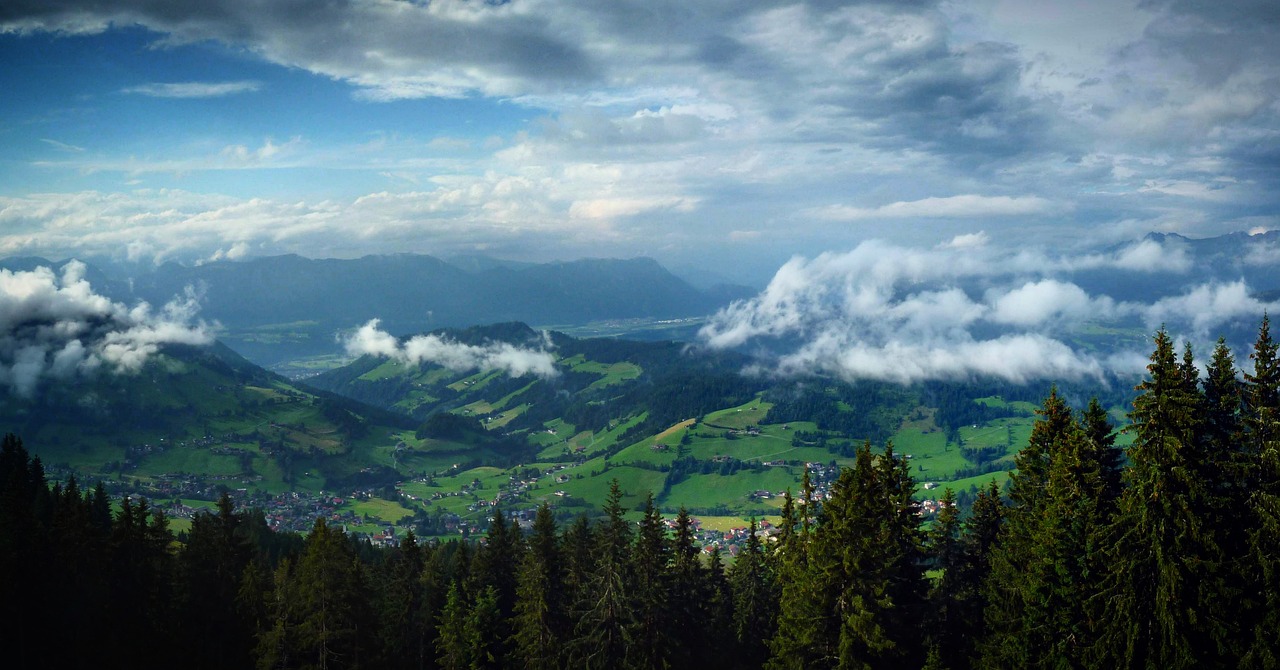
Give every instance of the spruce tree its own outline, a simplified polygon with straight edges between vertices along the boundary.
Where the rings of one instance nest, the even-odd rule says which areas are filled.
[[[242,519],[235,511],[228,495],[224,492],[217,504],[217,515],[203,513],[193,516],[186,543],[179,557],[180,582],[183,587],[183,618],[187,625],[188,636],[184,644],[190,651],[190,666],[218,668],[233,666],[243,667],[248,661],[252,631],[237,613],[235,607],[243,573],[251,558],[251,547],[240,529]]]
[[[631,635],[632,643],[628,651],[628,665],[635,668],[666,668],[670,661],[668,656],[671,634],[668,628],[668,593],[667,574],[670,553],[662,518],[654,504],[652,492],[646,498],[641,510],[642,516],[634,549],[631,555],[629,575],[631,586],[628,594],[636,627]]]
[[[496,670],[506,666],[504,638],[505,627],[499,605],[499,596],[496,587],[488,584],[478,595],[466,617],[464,628],[464,637],[471,670]]]
[[[672,665],[680,667],[702,667],[713,661],[703,653],[707,647],[703,628],[707,621],[706,605],[710,595],[706,571],[702,564],[699,550],[695,543],[693,521],[686,508],[681,507],[676,516],[674,534],[671,543],[671,566],[669,574],[666,617],[669,625]]]
[[[544,503],[537,511],[533,533],[529,539],[529,547],[522,559],[517,578],[517,597],[513,622],[512,659],[516,665],[532,670],[548,669],[558,667],[560,659],[561,645],[565,631],[563,604],[563,581],[554,521],[548,506]]]
[[[754,517],[750,520],[747,539],[729,573],[729,579],[734,598],[734,629],[737,641],[738,650],[734,657],[739,667],[748,668],[759,668],[767,657],[767,643],[774,635],[776,628],[776,614],[777,598],[774,577],[757,532],[757,523]]]
[[[932,585],[929,596],[931,613],[927,620],[929,624],[930,656],[936,667],[961,667],[966,658],[965,647],[968,624],[964,619],[963,600],[965,596],[963,578],[963,552],[962,523],[954,492],[948,487],[939,501],[939,511],[927,535],[929,557],[933,569],[941,572]]]
[[[1028,445],[1014,460],[1019,469],[1010,475],[1009,495],[1011,502],[995,548],[990,557],[990,570],[984,592],[986,635],[981,641],[982,664],[997,667],[1031,667],[1040,665],[1059,631],[1052,619],[1060,602],[1054,601],[1056,563],[1061,520],[1051,516],[1062,512],[1061,505],[1055,507],[1052,494],[1063,492],[1062,486],[1052,489],[1050,483],[1054,457],[1069,448],[1067,443],[1084,441],[1071,410],[1053,387],[1037,412],[1038,418],[1033,425]]]
[[[472,666],[472,652],[468,638],[468,607],[458,582],[454,581],[450,586],[444,605],[437,620],[436,650],[438,667],[442,670],[469,670]]]
[[[777,629],[769,644],[771,655],[767,667],[779,670],[801,670],[818,664],[820,646],[816,638],[820,628],[816,624],[820,619],[818,612],[819,595],[815,592],[817,581],[810,572],[811,526],[809,515],[810,504],[813,500],[813,487],[807,465],[802,474],[802,496],[798,510],[793,506],[789,490],[784,501],[782,531],[777,549],[774,553],[778,573],[779,593],[779,608]]]
[[[1261,595],[1256,609],[1249,618],[1252,630],[1247,630],[1244,666],[1256,668],[1280,668],[1280,640],[1275,632],[1280,629],[1280,359],[1277,355],[1277,343],[1270,337],[1268,317],[1264,315],[1252,353],[1253,373],[1245,375],[1244,441],[1250,461],[1247,480],[1251,491],[1248,503],[1252,524],[1248,534],[1248,557],[1242,566],[1249,592]]]
[[[422,577],[424,569],[424,553],[417,543],[416,536],[410,531],[393,552],[384,568],[384,587],[381,591],[382,599],[380,610],[381,652],[385,664],[391,667],[410,669],[425,667],[428,657],[428,627],[423,608],[424,592]]]
[[[811,641],[809,667],[864,668],[918,666],[925,660],[919,624],[924,602],[923,550],[916,504],[910,499],[914,488],[905,460],[897,457],[889,446],[883,455],[874,458],[867,443],[858,448],[854,467],[843,470],[820,514],[809,559],[814,619],[794,622],[804,629],[790,638]],[[793,668],[795,660],[778,659]]]
[[[1134,441],[1128,452],[1131,466],[1126,472],[1126,487],[1119,501],[1116,519],[1110,530],[1103,589],[1095,598],[1101,615],[1095,663],[1120,667],[1190,668],[1221,665],[1229,639],[1229,604],[1217,597],[1225,589],[1222,568],[1224,558],[1205,502],[1209,496],[1200,474],[1205,455],[1200,448],[1203,428],[1203,398],[1189,382],[1191,366],[1188,354],[1179,365],[1168,333],[1162,329],[1155,335],[1155,348],[1148,366],[1149,378],[1139,385],[1131,417]]]
[[[343,532],[329,527],[322,518],[318,518],[306,539],[304,551],[292,575],[291,595],[296,601],[293,611],[300,613],[296,625],[296,656],[304,662],[326,667],[359,666],[360,659],[371,660],[373,620],[364,569]]]
[[[1112,514],[1122,489],[1122,475],[1124,468],[1124,451],[1116,446],[1117,434],[1106,410],[1096,397],[1092,397],[1081,417],[1081,425],[1089,444],[1097,453],[1093,458],[1099,463],[1104,484],[1103,502],[1104,508],[1108,514]]]
[[[593,570],[581,587],[575,604],[576,624],[570,648],[570,665],[581,668],[615,670],[624,664],[634,628],[634,620],[630,605],[627,557],[631,543],[630,529],[623,515],[625,511],[621,504],[622,493],[616,479],[611,482],[610,491],[603,507],[606,517],[600,528],[594,533]]]
[[[940,661],[953,670],[961,670],[972,665],[977,643],[986,637],[985,611],[987,604],[985,587],[991,571],[991,561],[1003,526],[1006,510],[998,483],[993,479],[986,488],[979,491],[972,506],[969,518],[964,522],[958,562],[951,570],[955,576],[949,579],[954,616],[953,623],[959,630],[951,640],[959,644],[939,646]]]

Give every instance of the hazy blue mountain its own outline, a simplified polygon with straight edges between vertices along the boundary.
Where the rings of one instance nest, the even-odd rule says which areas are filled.
[[[725,303],[724,296],[705,293],[680,280],[651,259],[597,259],[529,265],[467,257],[462,268],[430,256],[405,254],[344,260],[281,256],[189,266],[167,264],[132,279],[131,297],[161,304],[191,285],[203,294],[202,317],[220,322],[228,331],[222,335],[230,346],[260,364],[336,350],[334,335],[378,317],[386,331],[401,334],[495,322],[520,321],[542,325],[568,325],[608,319],[675,318],[707,315]]]

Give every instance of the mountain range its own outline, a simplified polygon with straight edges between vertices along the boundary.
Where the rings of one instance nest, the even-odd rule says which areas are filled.
[[[85,277],[103,295],[130,304],[142,300],[160,306],[192,287],[200,296],[202,318],[221,324],[220,339],[251,360],[266,367],[291,359],[338,352],[335,335],[377,318],[386,331],[400,336],[439,328],[514,321],[554,327],[612,320],[657,320],[701,317],[754,292],[750,287],[720,285],[706,290],[697,289],[650,259],[595,259],[537,264],[509,262],[481,256],[460,257],[449,262],[431,256],[403,254],[346,259],[309,259],[294,255],[214,262],[191,266],[168,263],[154,268],[89,266]],[[28,270],[41,265],[59,267],[65,263],[36,258],[11,258],[0,262],[0,268]]]

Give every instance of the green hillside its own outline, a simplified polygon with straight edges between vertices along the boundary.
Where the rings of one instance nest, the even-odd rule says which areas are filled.
[[[991,383],[934,383],[911,387],[869,382],[850,384],[829,379],[767,380],[738,374],[748,360],[737,356],[705,356],[682,344],[575,338],[552,333],[559,374],[555,379],[513,378],[497,372],[452,372],[433,365],[411,366],[369,356],[313,379],[319,387],[413,415],[427,424],[442,413],[464,417],[509,444],[505,456],[523,459],[495,472],[492,454],[451,452],[455,463],[421,458],[400,471],[408,477],[396,494],[421,516],[451,514],[481,524],[496,503],[507,509],[531,509],[545,500],[567,515],[596,507],[615,478],[632,508],[651,492],[664,512],[673,513],[682,506],[708,518],[776,515],[784,490],[796,491],[805,465],[814,467],[821,491],[837,471],[830,466],[851,464],[856,447],[869,439],[878,450],[888,442],[910,459],[920,498],[935,499],[948,487],[956,490],[963,503],[990,480],[1003,480],[1028,436],[1040,398],[1033,388]],[[499,341],[537,347],[543,336],[516,324],[441,333],[472,344]],[[1083,405],[1089,394],[1104,392],[1104,401],[1120,410],[1125,400],[1120,392],[1083,387],[1071,390]]]
[[[866,440],[878,450],[890,441],[908,459],[922,499],[935,499],[950,486],[964,503],[991,479],[1003,479],[1029,434],[1039,397],[1033,388],[997,384],[933,383],[914,387],[818,378],[779,380],[741,374],[751,361],[742,355],[701,353],[681,343],[586,339],[553,334],[549,336],[559,375],[513,377],[497,371],[457,371],[365,357],[314,378],[315,389],[257,368],[223,346],[167,348],[136,375],[106,375],[43,389],[37,400],[6,398],[0,408],[2,430],[22,435],[55,477],[72,474],[161,498],[210,499],[222,490],[244,490],[245,501],[272,509],[281,524],[306,528],[307,516],[323,514],[370,533],[385,524],[410,525],[427,535],[485,526],[495,504],[518,514],[547,501],[564,517],[597,510],[613,479],[633,510],[651,493],[667,515],[684,506],[698,516],[725,520],[776,516],[784,490],[798,491],[803,469],[810,468],[821,493]],[[541,348],[547,339],[520,323],[443,332],[454,340],[478,345],[496,341]],[[1103,399],[1121,415],[1125,399],[1114,391]],[[1088,399],[1089,388],[1063,389],[1079,405]]]
[[[24,435],[51,471],[74,473],[84,477],[143,483],[189,481],[193,490],[220,486],[274,491],[318,489],[392,468],[392,448],[407,437],[413,445],[412,422],[401,416],[322,391],[303,388],[254,366],[219,344],[209,347],[168,346],[135,375],[101,373],[73,384],[48,384],[35,399],[6,396],[0,404],[0,423],[6,431]]]

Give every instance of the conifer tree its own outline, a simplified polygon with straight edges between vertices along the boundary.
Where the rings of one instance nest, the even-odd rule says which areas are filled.
[[[631,555],[629,575],[630,581],[629,597],[635,625],[628,654],[629,666],[637,668],[663,668],[669,665],[670,632],[667,627],[668,615],[668,596],[667,573],[670,554],[662,518],[654,504],[652,492],[646,498],[641,510],[642,516],[634,549]]]
[[[712,660],[702,653],[706,647],[704,628],[708,619],[708,614],[705,610],[710,595],[709,584],[695,541],[692,519],[686,508],[681,507],[676,516],[674,534],[671,543],[671,567],[669,572],[668,601],[666,616],[669,624],[671,651],[669,657],[674,660],[673,666],[703,667]]]
[[[986,488],[979,491],[972,506],[970,516],[963,524],[958,563],[951,570],[955,576],[949,579],[954,623],[958,629],[953,640],[959,644],[938,646],[939,661],[953,670],[961,670],[972,665],[977,643],[986,637],[985,612],[987,604],[985,587],[991,571],[991,561],[1004,521],[1006,509],[997,482],[993,479]]]
[[[757,532],[757,523],[754,517],[750,520],[747,540],[729,573],[729,579],[734,598],[733,616],[738,648],[735,658],[741,668],[759,668],[767,657],[767,642],[774,636],[776,629],[776,583]]]
[[[436,641],[437,661],[440,670],[470,670],[472,663],[471,649],[468,638],[468,608],[462,591],[458,582],[454,581],[450,586],[444,605],[438,617]]]
[[[939,501],[939,509],[933,525],[927,535],[929,554],[933,568],[942,572],[934,582],[928,597],[932,612],[928,619],[930,626],[930,638],[929,656],[937,667],[955,667],[967,657],[964,652],[967,627],[963,610],[963,565],[962,523],[954,492],[948,487]]]
[[[1280,630],[1280,360],[1277,356],[1277,343],[1270,337],[1268,317],[1264,315],[1251,355],[1254,371],[1245,375],[1245,409],[1242,421],[1246,432],[1244,440],[1251,463],[1248,480],[1251,491],[1248,503],[1252,524],[1248,534],[1248,558],[1242,566],[1245,575],[1252,578],[1245,582],[1249,592],[1261,595],[1257,611],[1250,616],[1251,630],[1244,631],[1247,648],[1243,664],[1255,668],[1280,668],[1280,642],[1275,631]]]
[[[1041,660],[1058,632],[1050,620],[1058,603],[1052,600],[1054,589],[1052,582],[1056,568],[1055,528],[1047,510],[1052,506],[1050,484],[1053,457],[1066,449],[1066,441],[1081,439],[1072,412],[1053,387],[1039,410],[1027,446],[1015,459],[1018,470],[1010,475],[1009,496],[1011,501],[995,550],[991,556],[991,568],[984,594],[986,599],[985,622],[987,634],[980,643],[983,664],[995,667],[1031,667]]]
[[[1122,450],[1116,446],[1117,434],[1106,410],[1096,397],[1092,397],[1081,417],[1081,425],[1090,447],[1098,453],[1092,457],[1100,464],[1104,488],[1102,500],[1104,509],[1108,515],[1112,514],[1122,489],[1122,475],[1124,468],[1124,455]]]
[[[561,559],[563,565],[564,585],[563,601],[567,616],[565,632],[565,638],[571,638],[576,622],[576,614],[580,612],[586,600],[587,585],[595,571],[595,559],[594,555],[596,540],[592,527],[585,515],[579,515],[563,535]]]
[[[582,586],[574,609],[577,619],[570,651],[570,665],[586,669],[605,669],[614,670],[624,664],[635,622],[629,605],[627,555],[631,542],[630,530],[624,517],[625,509],[621,506],[622,493],[616,479],[611,482],[610,490],[603,508],[606,518],[596,532],[593,560],[594,569]]]
[[[202,513],[194,516],[179,561],[181,584],[183,588],[183,618],[187,623],[186,649],[192,650],[190,664],[194,667],[222,668],[232,666],[243,667],[248,663],[250,650],[245,643],[253,632],[235,610],[243,573],[251,558],[251,547],[240,529],[243,520],[234,510],[230,497],[225,492],[217,502],[217,515]]]
[[[798,511],[794,511],[789,490],[784,501],[782,531],[775,555],[779,587],[779,608],[777,629],[769,644],[771,655],[767,667],[779,670],[801,670],[817,665],[819,644],[815,638],[819,630],[815,623],[820,620],[817,610],[820,598],[814,591],[817,582],[810,573],[811,529],[808,510],[813,499],[813,488],[807,465],[802,474],[802,496]]]
[[[562,600],[563,581],[555,531],[555,524],[548,505],[544,503],[538,510],[528,548],[522,559],[517,579],[517,597],[513,622],[512,657],[516,664],[529,670],[540,670],[558,667],[565,628]]]
[[[918,624],[910,621],[922,613],[925,584],[923,573],[923,551],[916,505],[910,498],[914,488],[905,460],[897,457],[889,446],[876,464],[868,443],[858,448],[854,467],[843,470],[822,510],[813,539],[809,573],[815,617],[807,622],[795,621],[806,629],[790,637],[811,640],[811,667],[861,668],[919,666],[925,660]],[[790,660],[784,667],[795,667]]]
[[[391,555],[384,569],[385,577],[380,613],[381,651],[387,666],[407,669],[425,667],[428,656],[427,622],[423,618],[424,588],[423,584],[424,554],[413,532],[409,531],[404,539]]]
[[[360,665],[360,659],[371,660],[372,612],[366,597],[367,589],[364,568],[355,555],[344,532],[329,527],[322,518],[318,518],[306,540],[304,550],[292,575],[292,586],[289,593],[296,602],[292,610],[298,613],[296,628],[296,656],[304,662],[326,667],[351,667]]]
[[[255,653],[258,670],[268,670],[294,667],[297,646],[297,623],[300,616],[298,599],[293,595],[292,562],[286,557],[276,568],[272,575],[271,592],[268,603],[269,619],[266,626],[259,633]],[[248,601],[246,594],[242,594],[241,602]],[[248,585],[254,585],[253,581],[248,581]]]
[[[503,634],[505,630],[498,601],[498,591],[493,585],[487,585],[479,594],[467,615],[464,629],[464,633],[471,670],[496,670],[505,666],[504,643]]]
[[[1096,598],[1102,615],[1095,663],[1123,667],[1189,668],[1220,664],[1229,637],[1227,603],[1217,597],[1224,587],[1222,568],[1224,558],[1205,505],[1208,493],[1200,476],[1204,455],[1201,449],[1203,399],[1188,381],[1192,367],[1189,352],[1179,365],[1169,335],[1162,328],[1155,336],[1155,348],[1148,366],[1149,378],[1139,385],[1131,417],[1135,439],[1128,452],[1131,465],[1108,540],[1107,569],[1102,590]]]
[[[704,648],[700,658],[707,659],[713,665],[728,665],[723,661],[736,652],[734,629],[734,599],[719,545],[713,546],[706,565],[706,604],[703,610],[705,614],[704,622],[701,626]]]

